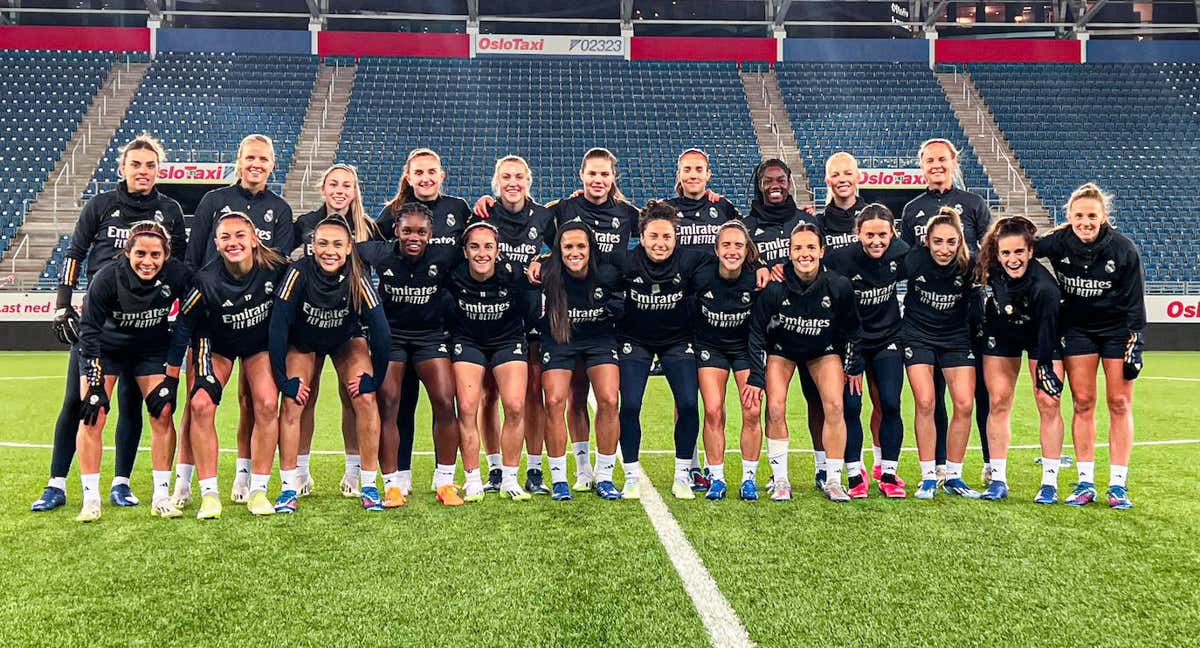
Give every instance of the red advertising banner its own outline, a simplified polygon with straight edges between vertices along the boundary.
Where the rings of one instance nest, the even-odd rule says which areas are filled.
[[[935,63],[1013,62],[1068,63],[1081,63],[1082,58],[1081,42],[1076,40],[1033,39],[993,39],[971,40],[939,39],[935,41]]]
[[[150,47],[150,30],[146,28],[120,27],[62,27],[40,26],[0,26],[0,49],[56,50],[119,51],[149,52]]]
[[[631,40],[630,51],[632,60],[735,61],[762,61],[773,62],[777,60],[777,40],[770,38],[671,37],[633,36]]]
[[[470,53],[470,37],[465,34],[421,34],[323,31],[318,34],[318,54],[323,55],[446,57],[467,58]]]

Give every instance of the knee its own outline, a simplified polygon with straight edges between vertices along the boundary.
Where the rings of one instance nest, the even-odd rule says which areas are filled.
[[[189,407],[192,417],[199,420],[207,420],[211,419],[215,416],[216,406],[211,399],[207,392],[200,390],[190,399]]]
[[[1073,411],[1078,414],[1090,414],[1094,411],[1096,404],[1096,397],[1094,393],[1078,392],[1073,392]]]
[[[973,409],[974,405],[974,399],[973,394],[970,394],[965,397],[952,397],[953,414],[956,416],[969,416]]]
[[[840,421],[844,419],[844,405],[840,399],[835,399],[822,403],[822,410],[825,420],[830,421]]]
[[[638,416],[640,413],[642,404],[640,399],[622,399],[619,407],[619,411],[622,416]]]
[[[999,415],[1005,415],[1009,414],[1012,408],[1013,400],[1011,393],[1003,394],[991,393],[988,400],[990,412]],[[1039,394],[1039,408],[1041,398]]]
[[[567,400],[567,394],[560,392],[550,392],[545,395],[545,403],[546,409],[550,412],[560,414],[565,411]],[[597,399],[598,406],[600,401]]]
[[[1035,400],[1038,411],[1042,418],[1051,418],[1060,414],[1060,405],[1058,400],[1046,394],[1040,390],[1036,390]],[[993,404],[993,412],[997,408]]]
[[[785,403],[768,402],[767,407],[767,419],[770,424],[783,424],[786,420],[786,408]]]
[[[280,413],[280,423],[289,426],[298,426],[302,414],[305,410],[304,407],[297,404],[290,399],[286,399]]]
[[[1123,395],[1109,395],[1106,399],[1110,415],[1116,417],[1121,417],[1129,415],[1131,411],[1131,397]]]
[[[725,412],[724,403],[705,401],[704,408],[704,417],[706,422],[718,423],[723,420]]]
[[[619,399],[617,393],[605,394],[601,394],[597,393],[595,396],[596,400],[596,408],[598,413],[603,412],[612,413],[617,411],[619,404]]]
[[[357,415],[377,410],[378,406],[377,397],[374,391],[369,393],[361,393],[352,399],[353,407]]]
[[[926,394],[918,395],[914,394],[914,406],[917,413],[921,415],[931,415],[935,408],[935,399],[932,394],[924,395]]]
[[[524,415],[525,409],[525,402],[522,394],[520,397],[502,399],[502,406],[504,411],[504,415],[506,419],[520,420]]]

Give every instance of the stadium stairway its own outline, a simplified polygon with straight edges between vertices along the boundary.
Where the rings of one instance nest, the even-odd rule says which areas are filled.
[[[347,110],[356,77],[357,66],[352,65],[325,65],[319,69],[306,113],[282,195],[290,203],[297,216],[321,205],[321,196],[316,187],[322,171],[334,163],[345,120]]]
[[[996,121],[994,115],[965,69],[951,72],[939,72],[935,75],[968,139],[999,198],[1002,212],[1006,215],[1026,215],[1041,229],[1050,228],[1053,222],[1032,182]]]
[[[743,69],[739,71],[754,127],[758,145],[763,159],[775,157],[784,160],[793,170],[793,197],[799,206],[813,205],[813,193],[809,184],[804,162],[795,138],[787,108],[782,98],[775,72],[769,68],[764,71],[751,71]]]
[[[149,67],[149,63],[136,63],[117,60],[95,96],[53,170],[29,208],[24,223],[15,238],[24,245],[13,261],[16,287],[26,290],[34,289],[47,260],[63,237],[72,233],[81,205],[81,196],[90,181],[96,167],[104,156],[107,144],[114,135]]]

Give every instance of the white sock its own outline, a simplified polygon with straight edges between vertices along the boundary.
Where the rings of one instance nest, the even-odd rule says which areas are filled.
[[[691,467],[691,460],[687,458],[683,459],[675,458],[675,480],[682,480],[690,483],[690,476],[689,472]]]
[[[993,469],[994,463],[993,461],[985,461],[982,467],[985,472],[989,471]]]
[[[235,483],[244,484],[250,479],[251,473],[251,459],[239,457],[236,460]]]
[[[1052,486],[1057,488],[1058,482],[1058,475],[1060,467],[1060,458],[1051,459],[1046,457],[1041,457],[1042,475],[1042,485]]]
[[[464,482],[466,485],[470,485],[482,487],[480,468],[470,470],[464,470],[465,477]]]
[[[265,493],[268,489],[270,478],[270,473],[266,474],[253,474],[250,479],[250,492],[256,492],[261,491]]]
[[[595,478],[597,482],[612,482],[616,461],[616,454],[603,454],[598,451],[596,455],[595,474]]]
[[[896,475],[898,468],[898,461],[891,461],[883,460],[880,462],[882,474],[887,474]]]
[[[49,488],[50,487],[56,488],[65,491],[66,489],[66,481],[67,481],[65,477],[53,477],[49,479],[47,484]]]
[[[872,448],[872,468],[876,465],[880,465],[882,461],[882,454],[881,447],[873,445]]]
[[[218,481],[216,477],[212,477],[199,480],[199,485],[202,495],[218,495]]]
[[[373,487],[377,487],[377,470],[360,470],[360,488]]]
[[[935,461],[919,461],[919,465],[922,476],[922,480],[936,480],[936,470]]]
[[[496,469],[500,469],[502,466],[502,461],[500,453],[488,453],[486,457],[489,472]]]
[[[724,465],[722,461],[721,463],[713,463],[707,464],[712,480],[725,481]]]
[[[152,470],[152,476],[154,487],[152,501],[156,501],[169,496],[171,474],[171,470]]]
[[[344,475],[356,475],[360,472],[361,466],[361,456],[356,454],[346,454],[344,462]]]
[[[297,460],[297,474],[300,479],[307,480],[311,474],[309,468],[311,455],[307,454],[299,454]]]
[[[456,464],[451,464],[445,465],[441,464],[437,464],[435,469],[434,478],[434,482],[435,488],[439,488],[443,486],[452,484],[454,479],[455,474]]]
[[[1095,483],[1095,462],[1094,461],[1077,461],[1076,464],[1079,483]]]
[[[864,463],[861,461],[846,463],[846,473],[849,478],[861,477],[864,471]]]
[[[742,471],[743,481],[755,481],[758,467],[760,461],[754,460],[748,460],[742,459]]]
[[[176,486],[185,485],[190,487],[195,469],[195,465],[180,463],[176,467]]]
[[[550,472],[550,479],[552,484],[557,483],[567,483],[566,456],[564,455],[559,457],[550,456],[548,460]]]
[[[826,460],[826,482],[840,484],[844,463],[844,459],[833,459],[831,458]]]
[[[703,466],[701,466],[699,451],[699,445],[694,450],[690,462],[689,468],[694,469],[699,469]]]
[[[947,461],[946,468],[946,476],[947,480],[954,479],[962,479],[962,474],[963,464],[960,462],[953,462]]]
[[[529,455],[527,458],[527,470],[541,470],[542,462],[542,455],[540,454],[538,455]]]
[[[633,483],[637,483],[641,476],[641,471],[640,462],[632,462],[630,463],[623,463],[623,469],[625,477],[625,481],[626,485]]]
[[[408,470],[400,470],[396,474],[400,484],[406,482],[411,485],[412,483],[412,470],[410,469]]]
[[[129,478],[125,477],[120,477],[114,476],[114,477],[111,483],[110,488],[115,487],[120,485],[129,486],[130,482]],[[64,483],[65,485],[65,478]]]
[[[100,501],[99,482],[99,473],[92,473],[90,474],[81,474],[80,476],[82,487],[82,499],[85,501]]]
[[[815,459],[815,471],[819,472],[827,469],[827,456],[825,451],[814,451]]]
[[[501,465],[502,477],[501,488],[505,490],[518,486],[517,475],[520,466],[505,466]]]
[[[393,487],[399,487],[400,477],[400,471],[393,472],[383,475],[385,489]]]
[[[1110,465],[1110,486],[1119,486],[1124,487],[1126,486],[1128,471],[1128,466],[1114,465]]]
[[[297,469],[292,469],[288,470],[280,469],[281,489],[281,493],[287,491],[294,491],[298,490],[297,485]]]
[[[788,439],[773,439],[767,438],[767,451],[769,464],[771,468],[773,479],[776,485],[790,483],[788,475]]]
[[[591,476],[593,472],[589,454],[589,442],[586,441],[582,442],[572,442],[573,451],[576,461],[576,476]]]
[[[993,458],[990,463],[991,467],[991,476],[992,480],[1007,483],[1007,458],[1001,459]]]

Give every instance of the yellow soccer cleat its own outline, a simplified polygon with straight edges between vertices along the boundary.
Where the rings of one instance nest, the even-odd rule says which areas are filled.
[[[98,521],[101,516],[101,504],[99,500],[84,500],[80,513],[76,516],[75,521],[83,523],[88,523]]]
[[[169,519],[177,518],[183,515],[182,511],[176,508],[169,497],[165,497],[154,501],[151,508],[151,512],[153,516]]]
[[[459,493],[458,487],[452,484],[448,484],[437,488],[436,493],[437,500],[446,506],[453,507],[463,506],[465,502]]]
[[[218,496],[214,494],[206,494],[202,496],[201,506],[196,517],[199,520],[215,520],[220,518],[222,511],[222,506]]]
[[[399,486],[386,487],[382,505],[386,509],[403,507],[406,503],[406,499]]]
[[[274,504],[267,498],[265,491],[255,491],[251,493],[247,502],[247,508],[254,516],[262,516],[273,515],[275,512]]]

